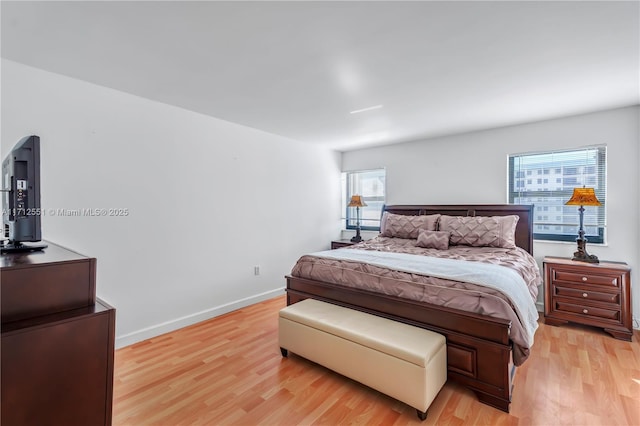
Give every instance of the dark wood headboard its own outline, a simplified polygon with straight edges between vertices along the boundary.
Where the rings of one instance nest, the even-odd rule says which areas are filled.
[[[440,214],[454,216],[498,216],[517,215],[519,218],[516,228],[515,235],[515,242],[517,246],[522,248],[533,255],[533,205],[490,204],[478,205],[385,205],[382,210],[390,213],[408,215],[421,215]]]

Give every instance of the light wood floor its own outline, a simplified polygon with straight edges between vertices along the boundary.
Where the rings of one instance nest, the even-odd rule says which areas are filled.
[[[427,419],[420,423],[414,409],[297,356],[282,359],[277,341],[277,312],[286,304],[283,296],[244,309],[121,349],[116,350],[113,425],[256,425],[335,424],[508,425],[640,425],[640,333],[636,332],[632,343],[617,340],[596,329],[573,325],[554,327],[540,324],[530,359],[517,371],[510,415],[477,402],[472,392],[452,383],[446,384],[430,407]]]

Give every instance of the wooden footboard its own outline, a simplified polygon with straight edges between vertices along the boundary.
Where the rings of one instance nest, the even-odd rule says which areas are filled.
[[[466,386],[475,392],[480,401],[504,411],[508,412],[511,398],[513,370],[512,351],[509,335],[511,321],[499,319],[453,309],[345,287],[322,282],[287,276],[287,304],[289,305],[308,298],[312,298],[355,309],[434,331],[445,336],[447,340],[448,379],[454,380]]]

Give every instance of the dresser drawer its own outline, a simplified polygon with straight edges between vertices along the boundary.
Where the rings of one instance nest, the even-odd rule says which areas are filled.
[[[41,252],[23,252],[3,254],[0,259],[2,265],[0,293],[0,318],[3,325],[14,321],[72,310],[94,305],[96,298],[96,260],[52,244]]]
[[[553,281],[560,281],[574,283],[596,285],[612,287],[619,287],[620,279],[620,275],[615,275],[599,274],[591,272],[585,273],[576,272],[554,268],[552,277]]]
[[[620,292],[608,293],[598,292],[587,290],[566,287],[554,286],[554,295],[560,297],[574,298],[577,299],[610,303],[618,305],[620,304]]]
[[[555,300],[555,310],[575,314],[580,314],[591,317],[594,317],[611,320],[618,322],[620,321],[620,310],[613,310],[573,304],[558,300]]]

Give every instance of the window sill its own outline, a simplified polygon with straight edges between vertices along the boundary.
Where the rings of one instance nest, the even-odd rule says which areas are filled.
[[[548,244],[567,245],[576,246],[576,242],[574,241],[564,241],[542,240],[535,240],[534,238],[534,244]],[[587,241],[587,245],[589,246],[608,247],[608,243],[594,243]]]

